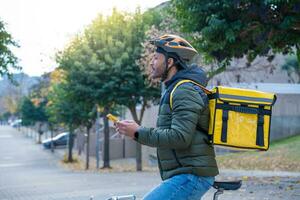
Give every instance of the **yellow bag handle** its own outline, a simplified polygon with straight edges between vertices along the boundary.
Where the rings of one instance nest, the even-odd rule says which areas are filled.
[[[169,100],[170,104],[170,108],[172,109],[173,103],[172,104],[173,93],[174,93],[176,88],[182,84],[185,83],[190,82],[198,86],[202,89],[203,89],[206,94],[211,94],[213,93],[209,90],[205,88],[205,87],[198,83],[194,81],[190,80],[189,80],[185,79],[187,80],[182,80],[177,83],[172,90],[171,94],[170,95],[170,102]]]

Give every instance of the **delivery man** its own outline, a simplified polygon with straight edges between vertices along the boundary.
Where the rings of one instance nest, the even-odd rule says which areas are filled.
[[[209,117],[208,98],[202,89],[198,86],[192,83],[186,83],[182,84],[174,91],[172,99],[172,109],[170,106],[170,94],[174,86],[181,80],[186,79],[191,80],[206,87],[207,81],[205,72],[195,64],[187,65],[198,52],[184,39],[175,35],[164,35],[151,42],[157,47],[150,65],[152,69],[151,75],[153,79],[160,78],[165,86],[165,91],[161,98],[156,128],[151,128],[139,126],[135,121],[129,120],[117,121],[116,128],[119,133],[130,137],[141,144],[157,148],[157,153],[158,165],[163,182],[143,197],[144,200],[199,200],[207,192],[214,182],[214,178],[218,173],[218,169],[215,158],[214,147],[207,142],[207,133],[209,124]]]

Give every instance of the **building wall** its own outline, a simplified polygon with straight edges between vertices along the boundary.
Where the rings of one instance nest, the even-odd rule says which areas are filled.
[[[287,137],[294,135],[300,134],[300,94],[277,94],[277,101],[274,106],[273,111],[271,123],[271,141]]]
[[[111,160],[115,159],[126,158],[135,157],[136,155],[136,148],[135,146],[136,142],[126,137],[124,138],[118,135],[116,137],[112,137],[110,138],[109,151],[110,158]],[[75,149],[83,154],[85,154],[87,146],[86,142],[87,138],[85,134],[84,129],[80,130],[77,130],[77,136],[75,140]],[[93,128],[90,133],[90,156],[96,156],[96,147],[97,143],[96,141],[97,137],[96,136],[95,129]],[[103,138],[104,133],[100,131],[100,146],[99,148],[100,156],[103,157],[103,151],[104,147]],[[110,129],[110,136],[112,136],[116,133],[114,128],[112,126]]]
[[[230,65],[226,69],[226,71],[216,75],[209,80],[208,87],[213,87],[217,85],[229,85],[233,83],[293,83],[297,83],[300,77],[297,76],[296,73],[292,73],[289,75],[286,70],[283,70],[281,66],[285,63],[286,56],[277,53],[272,62],[270,62],[264,57],[258,57],[254,60],[250,66],[247,66],[247,58],[237,59],[233,59]],[[204,66],[205,70],[207,68]]]

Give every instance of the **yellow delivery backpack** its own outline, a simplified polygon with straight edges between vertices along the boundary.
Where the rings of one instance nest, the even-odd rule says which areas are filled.
[[[191,80],[182,80],[175,85],[170,95],[170,106],[172,110],[172,99],[175,89],[183,83],[189,82],[199,86],[208,96],[209,102],[210,117],[209,124],[208,136],[210,143],[216,145],[227,146],[236,148],[251,149],[268,150],[269,146],[272,107],[276,100],[276,95],[271,93],[262,92],[254,90],[217,86],[212,90],[208,90],[203,86]]]

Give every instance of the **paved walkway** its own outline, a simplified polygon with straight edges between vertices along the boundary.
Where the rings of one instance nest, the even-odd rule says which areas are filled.
[[[62,168],[58,163],[57,154],[52,155],[50,151],[44,149],[29,138],[9,126],[0,126],[0,200],[88,200],[92,194],[95,200],[103,200],[115,195],[135,194],[139,198],[153,187],[159,183],[160,179],[157,172],[144,172],[136,173],[132,172],[112,173],[80,172],[73,172]],[[221,175],[216,179],[243,179],[243,186],[239,191],[231,192],[226,192],[221,196],[221,200],[255,199],[264,200],[270,199],[275,200],[284,199],[293,200],[300,199],[300,177],[299,173],[277,172],[258,172],[222,170]],[[204,200],[211,200],[214,190],[212,189],[205,195]]]

